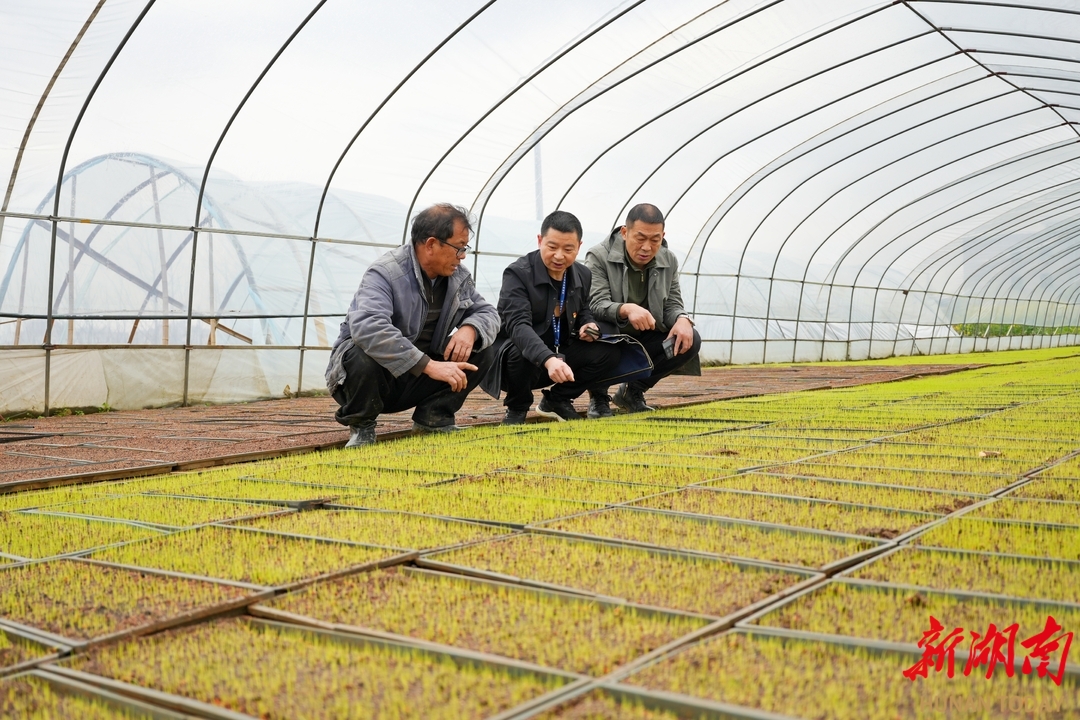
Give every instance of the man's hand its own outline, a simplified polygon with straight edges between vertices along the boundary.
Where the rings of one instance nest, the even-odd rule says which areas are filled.
[[[444,351],[444,356],[448,361],[460,363],[468,360],[472,352],[476,337],[476,331],[471,325],[462,325],[458,329],[449,339]]]
[[[561,383],[574,381],[573,371],[565,361],[556,356],[552,356],[544,362],[544,366],[551,380],[555,383]]]
[[[675,337],[674,352],[676,356],[689,350],[693,344],[693,325],[687,317],[683,316],[678,319],[667,336],[669,338]]]
[[[600,330],[596,323],[587,323],[579,329],[579,338],[584,341],[591,342],[595,340],[600,334]],[[595,331],[596,335],[592,335],[585,331],[590,328]]]
[[[650,311],[636,304],[630,303],[625,303],[619,307],[619,315],[628,320],[631,326],[640,331],[655,330],[655,320]]]
[[[443,362],[430,360],[424,368],[423,373],[435,380],[448,383],[454,392],[459,392],[467,388],[467,378],[465,371],[477,371],[478,367],[467,362]]]

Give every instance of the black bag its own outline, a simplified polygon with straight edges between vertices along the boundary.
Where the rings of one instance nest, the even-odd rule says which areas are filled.
[[[603,379],[599,384],[609,384],[622,383],[650,377],[654,368],[651,358],[641,343],[631,336],[623,334],[606,334],[594,341],[620,346],[621,354],[620,361],[611,377]]]

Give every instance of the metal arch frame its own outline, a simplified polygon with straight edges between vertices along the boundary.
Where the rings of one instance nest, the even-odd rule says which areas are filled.
[[[301,347],[298,366],[297,395],[302,391],[308,320],[310,316],[310,297],[317,245],[319,241],[319,229],[325,204],[333,179],[344,160],[362,134],[374,119],[416,73],[420,70],[456,36],[498,0],[488,0],[482,5],[430,50],[397,84],[381,101],[362,123],[354,135],[346,144],[329,173],[319,200],[312,232],[306,285],[305,289],[303,318],[301,328]],[[408,217],[405,218],[405,228],[408,228]]]
[[[599,79],[594,81],[573,98],[562,105],[515,149],[491,175],[479,192],[471,205],[474,210],[480,202],[479,217],[481,224],[489,201],[503,181],[522,158],[565,120],[582,108],[628,81],[689,48],[753,16],[780,4],[786,0],[773,0],[697,37],[632,71],[608,86],[598,90],[592,95],[582,100],[582,96],[590,90],[595,89],[603,78],[607,77],[636,57],[665,38],[670,37],[679,29],[713,11],[724,4],[725,0],[700,13],[689,21],[661,36],[611,70]],[[556,206],[561,207],[562,198]]]
[[[60,190],[72,144],[87,110],[102,82],[134,33],[156,1],[148,0],[111,55],[92,85],[77,115],[65,144],[57,176],[56,193],[52,212],[49,263],[48,295],[50,299],[43,347],[45,353],[44,398],[43,415],[47,417],[50,412],[51,358],[53,346],[52,339],[54,309],[52,303],[54,284],[55,262],[60,196]]]
[[[993,266],[989,262],[976,270],[980,272],[986,267],[986,272],[971,287],[976,288],[980,285],[985,285],[986,293],[995,292],[994,296],[1007,300],[1012,299],[1012,292],[1018,282],[1032,271],[1037,271],[1048,264],[1053,264],[1061,256],[1056,251],[1062,243],[1074,240],[1080,218],[1075,218],[1070,222],[1060,224],[1036,236],[1039,240],[1035,243],[1026,243],[1022,246],[1011,248],[994,259],[998,261]],[[1020,267],[1019,273],[1009,278],[1002,278],[1003,274]],[[1036,263],[1024,267],[1020,264],[1039,257]],[[1065,253],[1078,248],[1074,246],[1066,246]],[[1041,256],[1045,252],[1055,252],[1055,255]]]

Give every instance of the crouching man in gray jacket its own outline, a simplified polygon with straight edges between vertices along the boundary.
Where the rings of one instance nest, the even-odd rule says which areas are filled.
[[[414,429],[429,432],[456,431],[455,414],[495,359],[491,347],[501,326],[497,310],[476,291],[471,275],[460,263],[467,253],[471,225],[465,209],[441,203],[421,212],[413,219],[410,244],[384,254],[365,272],[332,351],[326,375],[328,389],[340,406],[334,419],[352,429],[347,448],[374,443],[376,418],[382,412],[396,412],[413,408]]]

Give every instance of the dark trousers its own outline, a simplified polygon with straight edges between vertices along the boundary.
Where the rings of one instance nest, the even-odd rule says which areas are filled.
[[[502,389],[508,391],[503,404],[510,410],[528,410],[533,401],[533,389],[553,386],[546,392],[551,399],[572,401],[593,384],[611,376],[620,361],[620,351],[618,347],[607,343],[576,341],[562,348],[565,362],[571,367],[575,378],[573,382],[553,384],[545,368],[526,360],[511,342],[505,350],[502,377]]]
[[[667,333],[659,331],[642,331],[636,338],[646,350],[653,364],[654,368],[649,378],[632,381],[629,385],[634,389],[644,392],[653,387],[661,380],[674,372],[698,355],[701,344],[701,337],[695,328],[693,332],[693,342],[691,347],[686,351],[669,359],[665,355],[663,344],[667,337]],[[589,389],[592,394],[607,394],[608,386],[593,385]]]
[[[346,374],[345,381],[332,395],[339,405],[334,418],[343,425],[358,426],[374,422],[379,414],[397,412],[416,407],[411,418],[417,423],[430,427],[454,425],[455,414],[461,407],[470,391],[478,385],[495,357],[491,347],[472,354],[468,361],[478,367],[478,371],[466,371],[467,388],[459,392],[453,392],[447,383],[435,380],[425,375],[415,376],[408,372],[396,378],[386,369],[353,344],[344,354],[343,361]],[[442,356],[433,356],[431,360],[442,361]]]

